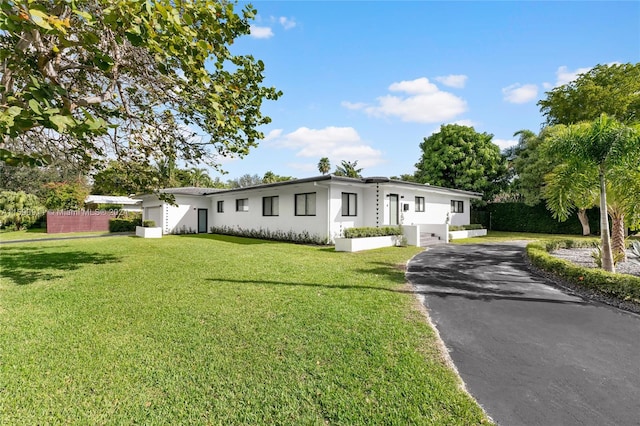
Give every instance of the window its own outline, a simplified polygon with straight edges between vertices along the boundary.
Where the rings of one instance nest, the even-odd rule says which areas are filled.
[[[223,213],[224,211],[224,201],[217,201],[217,212],[219,213]]]
[[[342,192],[342,216],[357,216],[357,193],[348,193]]]
[[[464,211],[464,205],[463,201],[461,201],[451,200],[451,212],[454,213],[463,213]]]
[[[316,216],[316,192],[310,193],[295,194],[295,216]]]
[[[263,216],[278,216],[279,212],[278,206],[279,206],[279,196],[271,196],[262,198],[263,202]]]
[[[415,199],[415,211],[418,212],[424,212],[425,210],[425,198],[416,196]]]
[[[249,209],[248,203],[248,199],[244,198],[246,199],[236,199],[236,211],[243,212],[247,212]]]

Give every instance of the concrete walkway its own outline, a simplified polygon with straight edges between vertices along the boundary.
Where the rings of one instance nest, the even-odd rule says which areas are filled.
[[[552,286],[549,282],[529,272],[524,261],[524,243],[493,245],[445,245],[432,248],[416,256],[409,264],[407,276],[424,303],[469,391],[499,425],[640,425],[640,316],[586,300]]]

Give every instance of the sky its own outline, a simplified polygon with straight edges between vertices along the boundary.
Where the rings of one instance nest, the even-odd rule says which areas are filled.
[[[421,155],[419,144],[444,124],[455,123],[474,127],[476,131],[492,134],[494,142],[502,149],[516,144],[515,132],[524,128],[538,133],[544,121],[536,102],[545,97],[545,92],[568,82],[597,64],[640,63],[640,2],[552,1],[445,1],[253,1],[259,15],[252,22],[251,34],[237,40],[231,48],[235,54],[249,54],[265,62],[265,85],[275,87],[284,93],[279,100],[263,102],[262,110],[273,122],[261,128],[266,138],[243,159],[221,159],[222,168],[229,174],[210,173],[224,181],[246,174],[264,175],[267,170],[279,175],[303,178],[318,175],[317,161],[328,156],[333,169],[343,160],[356,161],[364,176],[396,176],[413,173]]]

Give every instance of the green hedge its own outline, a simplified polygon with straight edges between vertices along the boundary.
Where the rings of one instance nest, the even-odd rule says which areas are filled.
[[[622,300],[640,303],[640,278],[631,275],[610,273],[600,269],[579,267],[569,261],[552,256],[549,252],[560,248],[591,247],[595,240],[541,240],[527,245],[527,254],[532,264],[537,267],[552,273],[577,286],[585,287]]]
[[[348,228],[344,230],[344,234],[345,238],[359,238],[370,237],[385,236],[402,235],[403,233],[402,228],[398,226],[386,226],[384,227],[360,227]]]
[[[538,233],[582,235],[582,227],[575,212],[564,223],[554,219],[543,203],[533,206],[529,206],[523,203],[492,203],[487,205],[485,211],[472,211],[471,218],[472,222],[482,224],[488,229],[497,231]],[[592,234],[599,234],[599,209],[595,208],[587,210]]]
[[[485,227],[481,224],[473,223],[475,224],[463,225],[450,225],[449,227],[449,231],[473,230],[485,229]]]
[[[137,226],[141,226],[142,222],[140,218],[126,219],[115,218],[109,220],[109,232],[134,232]]]

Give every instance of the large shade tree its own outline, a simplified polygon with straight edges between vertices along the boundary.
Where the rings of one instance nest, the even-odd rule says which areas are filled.
[[[499,147],[492,142],[493,135],[485,133],[477,133],[473,127],[451,124],[441,126],[441,130],[424,139],[420,146],[422,153],[421,159],[416,165],[417,170],[415,174],[417,182],[447,187],[480,192],[484,193],[485,199],[489,200],[504,187],[507,174],[506,158],[501,155]]]
[[[237,13],[233,3],[225,0],[23,0],[3,0],[0,6],[0,158],[10,164],[49,157],[68,157],[90,169],[98,161],[116,159],[147,166],[171,152],[171,161],[182,160],[194,164],[203,162],[217,167],[216,156],[244,156],[263,136],[258,127],[271,121],[260,112],[264,99],[277,99],[280,94],[275,88],[263,86],[264,63],[250,56],[233,54],[229,48],[236,38],[250,33],[250,21],[257,13],[249,4]],[[148,175],[147,185],[154,186],[153,177]]]
[[[602,267],[608,271],[615,272],[613,260],[607,209],[607,187],[620,188],[627,184],[625,177],[638,175],[633,173],[640,162],[640,126],[628,126],[602,113],[598,119],[565,127],[558,131],[548,146],[550,155],[566,159],[547,178],[547,182],[551,189],[547,188],[547,205],[558,218],[565,218],[571,210],[577,206],[576,200],[595,197],[599,200],[602,255]],[[631,197],[624,202],[631,206],[640,204],[639,195],[625,189],[625,195]],[[638,187],[638,182],[632,182],[631,186]],[[638,212],[631,212],[634,217]]]
[[[574,80],[566,84],[557,87],[546,93],[546,97],[538,102],[541,112],[545,116],[547,125],[563,124],[567,125],[585,121],[594,120],[604,113],[614,117],[619,121],[628,124],[640,121],[640,63],[628,64],[597,65]]]

